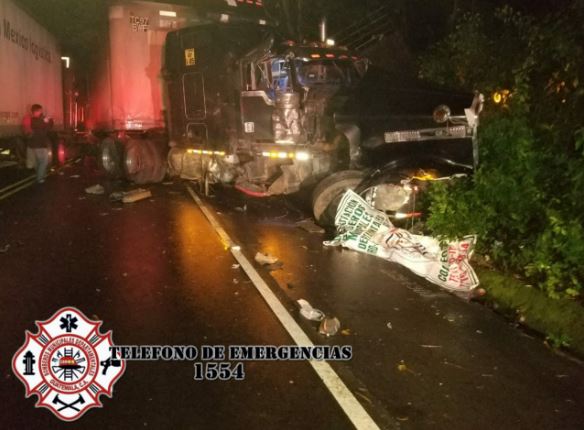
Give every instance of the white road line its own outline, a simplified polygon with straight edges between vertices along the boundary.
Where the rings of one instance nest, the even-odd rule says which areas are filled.
[[[314,346],[314,344],[282,304],[242,252],[240,247],[232,240],[211,212],[194,192],[191,187],[187,185],[187,190],[217,233],[226,247],[230,250],[232,254],[291,337],[298,346]],[[379,429],[379,427],[359,402],[328,362],[311,360],[310,364],[343,410],[349,419],[357,429]]]
[[[11,184],[13,185],[6,188],[11,188],[11,190],[3,194],[0,194],[0,200],[2,200],[22,190],[35,184],[37,180],[33,177],[34,178],[26,179],[29,181],[18,187],[12,189],[12,187],[16,184]]]
[[[3,192],[15,187],[23,183],[31,180],[36,178],[36,176],[35,175],[31,175],[21,180],[11,184],[1,189],[0,190],[0,194],[4,193]]]
[[[31,175],[29,177],[0,189],[0,201],[36,183],[36,175]],[[77,162],[78,159],[73,159],[64,163],[62,166],[55,170],[48,170],[46,177],[50,176],[60,171],[65,167]],[[18,187],[16,187],[21,184],[24,184]],[[2,192],[7,191],[4,193]]]

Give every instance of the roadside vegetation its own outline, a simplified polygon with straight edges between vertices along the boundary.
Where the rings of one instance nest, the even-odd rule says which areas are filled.
[[[584,58],[581,19],[584,9],[575,7],[571,14],[562,13],[539,21],[504,7],[489,17],[473,14],[466,15],[452,33],[421,58],[421,74],[423,78],[452,87],[481,90],[487,97],[486,110],[480,133],[480,166],[475,176],[452,186],[438,184],[432,189],[428,225],[434,234],[453,237],[472,232],[480,236],[479,250],[499,268],[520,274],[551,297],[579,297],[583,294],[584,268],[584,89]]]
[[[480,166],[474,176],[449,185],[437,183],[430,189],[428,226],[432,234],[450,238],[476,232],[479,238],[477,251],[492,268],[521,280],[523,284],[550,298],[581,305],[584,293],[584,31],[581,25],[584,17],[584,5],[575,1],[566,10],[541,18],[534,18],[505,7],[497,9],[494,14],[465,14],[450,34],[421,55],[419,71],[423,79],[452,88],[481,91],[487,97],[480,132]],[[568,345],[577,340],[566,334],[567,327],[553,326],[562,322],[574,326],[574,320],[543,315],[552,311],[561,315],[561,306],[548,306],[528,304],[528,296],[515,280],[505,283],[484,272],[481,280],[488,292],[499,297],[509,306],[530,307],[533,320],[548,320],[549,325],[538,324],[537,329],[553,337],[556,345]],[[584,356],[584,339],[578,339],[578,348]]]

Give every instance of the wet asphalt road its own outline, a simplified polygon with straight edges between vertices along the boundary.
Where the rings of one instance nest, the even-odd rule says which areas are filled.
[[[35,397],[24,399],[24,386],[12,373],[9,360],[24,341],[24,330],[35,330],[34,320],[47,318],[62,306],[76,306],[88,316],[105,321],[101,330],[112,330],[115,344],[289,344],[293,343],[243,272],[232,267],[234,260],[180,183],[151,186],[153,198],[130,205],[109,202],[105,196],[85,196],[83,189],[99,180],[87,167],[73,166],[48,179],[45,185],[32,187],[0,202],[0,248],[11,245],[0,257],[0,310],[1,356],[0,427],[9,429],[92,428],[214,429],[219,428],[271,429],[305,428],[340,429],[353,427],[309,365],[304,362],[247,362],[245,382],[195,382],[190,362],[129,362],[125,374],[116,385],[113,399],[102,398],[104,409],[92,409],[76,423],[61,423],[47,410],[34,408]],[[529,337],[481,305],[462,301],[421,280],[397,266],[356,252],[322,247],[324,236],[299,229],[294,223],[307,216],[293,199],[249,201],[226,192],[205,200],[251,261],[257,250],[278,256],[284,265],[271,273],[260,267],[258,271],[316,344],[352,344],[353,361],[332,366],[382,428],[435,429],[578,429],[584,422],[584,367],[547,350],[540,339]],[[312,324],[298,316],[294,302],[300,297],[341,320],[345,333],[325,340]]]

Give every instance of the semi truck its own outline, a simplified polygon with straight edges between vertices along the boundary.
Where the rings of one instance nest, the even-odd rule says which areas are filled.
[[[37,103],[43,106],[45,115],[53,119],[55,131],[62,131],[64,127],[63,114],[63,86],[61,52],[55,37],[51,34],[25,11],[10,0],[0,0],[0,64],[2,68],[0,75],[0,87],[2,93],[0,97],[0,153],[5,162],[13,162],[16,156],[22,159],[23,137],[22,122],[24,117],[30,114],[31,105]]]
[[[226,0],[216,2],[220,7],[212,9],[178,7],[168,4],[128,1],[110,7],[110,34],[107,68],[98,88],[103,108],[93,100],[93,111],[101,112],[105,122],[95,115],[94,125],[108,132],[100,142],[103,168],[113,177],[123,176],[138,183],[160,181],[166,174],[209,184],[227,184],[250,196],[261,197],[294,193],[305,187],[313,187],[313,211],[318,223],[329,224],[334,217],[335,203],[346,188],[356,188],[373,206],[397,218],[416,216],[416,195],[427,181],[459,173],[471,173],[477,162],[477,127],[483,99],[480,94],[456,94],[425,88],[405,89],[387,80],[361,55],[337,46],[327,38],[325,21],[321,24],[319,41],[288,40],[279,36],[276,23],[269,21],[262,0]]]
[[[205,183],[230,184],[247,195],[258,197],[296,193],[303,187],[313,187],[312,211],[319,224],[332,224],[340,195],[349,188],[355,189],[372,205],[399,220],[420,215],[416,208],[416,198],[430,180],[471,173],[478,162],[477,135],[478,119],[484,101],[481,94],[458,94],[425,87],[419,83],[407,89],[392,81],[359,54],[337,46],[327,36],[325,19],[320,23],[319,40],[311,42],[278,39],[273,28],[239,18],[234,12],[169,33],[166,38],[164,73],[168,111],[168,130],[171,148],[169,155],[170,173]]]

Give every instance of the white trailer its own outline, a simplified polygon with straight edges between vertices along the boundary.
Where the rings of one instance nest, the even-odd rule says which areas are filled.
[[[23,117],[30,112],[31,105],[37,103],[42,105],[46,115],[54,120],[56,130],[63,129],[63,98],[61,53],[55,37],[44,28],[27,13],[10,0],[0,0],[0,147],[3,151],[13,147],[15,140],[22,135],[21,125]]]
[[[165,124],[163,110],[162,86],[160,77],[162,52],[167,32],[185,25],[194,15],[192,8],[170,4],[139,1],[122,1],[112,3],[109,8],[109,21],[108,40],[104,40],[97,73],[92,82],[89,97],[89,114],[87,120],[87,128],[91,130],[118,131],[144,131],[154,128],[163,128]]]

